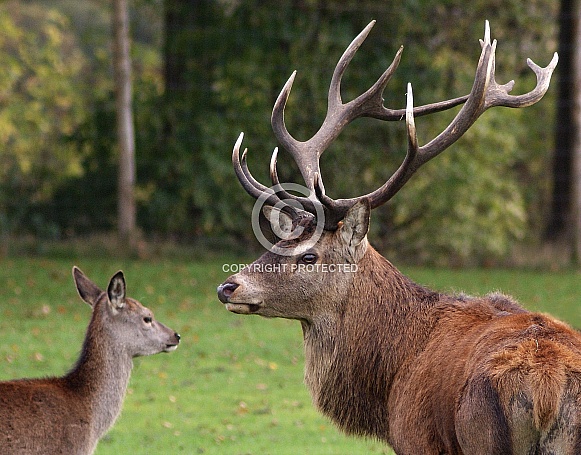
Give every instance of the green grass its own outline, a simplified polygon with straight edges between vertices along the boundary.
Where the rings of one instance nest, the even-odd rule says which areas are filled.
[[[76,264],[99,285],[105,287],[111,275],[120,268],[125,271],[129,294],[153,310],[159,319],[182,334],[182,344],[176,352],[137,359],[121,417],[99,445],[96,454],[158,454],[173,453],[196,454],[391,454],[385,446],[375,441],[348,438],[340,434],[331,423],[315,411],[303,382],[303,353],[301,329],[297,322],[239,316],[228,313],[217,300],[214,288],[228,275],[221,270],[223,261],[187,262],[148,262],[95,259],[87,260],[10,259],[0,261],[0,380],[63,374],[76,361],[91,309],[78,298],[71,277],[71,266]],[[504,270],[434,270],[413,268],[404,270],[412,279],[436,289],[481,294],[497,289],[514,295],[528,308],[549,312],[576,326],[581,326],[581,306],[577,303],[581,292],[581,275],[574,271],[554,273]]]

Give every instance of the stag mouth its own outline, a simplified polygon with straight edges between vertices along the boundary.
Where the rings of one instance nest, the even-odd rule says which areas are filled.
[[[218,286],[217,290],[218,298],[225,306],[228,311],[238,314],[254,314],[258,312],[262,305],[262,301],[252,302],[236,301],[237,297],[233,295],[240,284],[230,281],[228,281]],[[237,298],[243,299],[242,295]]]
[[[226,302],[225,306],[227,310],[233,313],[240,314],[254,314],[258,312],[260,308],[260,304],[250,303],[242,303]]]

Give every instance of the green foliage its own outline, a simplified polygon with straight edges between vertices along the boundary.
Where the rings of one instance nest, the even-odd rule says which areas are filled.
[[[86,97],[82,96],[82,86],[79,82],[79,76],[85,64],[85,60],[69,27],[67,19],[57,11],[11,1],[0,4],[0,27],[3,31],[0,40],[0,59],[3,63],[0,72],[0,189],[0,212],[4,213],[10,225],[17,225],[19,218],[27,208],[25,203],[36,203],[51,199],[57,186],[67,179],[82,174],[81,157],[75,144],[68,140],[83,121],[86,114]]]
[[[44,74],[36,99],[21,89],[27,85],[16,85],[11,95],[4,98],[6,106],[6,127],[13,124],[20,128],[15,136],[20,141],[18,148],[8,147],[7,154],[0,154],[0,164],[4,161],[12,166],[2,178],[3,191],[0,197],[0,229],[52,238],[57,238],[111,229],[116,223],[116,134],[110,42],[110,3],[99,0],[80,2],[66,0],[40,1],[3,3],[7,13],[2,19],[8,21],[11,17],[32,16],[30,20],[15,22],[14,31],[18,45],[6,48],[5,53],[12,60],[20,62],[17,51],[32,53],[27,59],[27,72]],[[156,109],[155,104],[163,90],[160,47],[161,35],[156,25],[162,23],[158,12],[154,13],[160,2],[140,5],[139,14],[133,20],[134,86],[137,124],[141,127],[137,141],[150,140],[142,131],[148,129]],[[56,58],[43,60],[39,50],[32,46],[33,41],[44,42],[43,27],[50,27],[56,20],[63,35],[61,49],[54,44],[46,45],[45,54],[56,53]],[[26,121],[22,116],[27,112],[35,112],[36,108],[43,111],[43,121],[54,126],[50,136],[41,133],[41,125]],[[59,99],[66,99],[56,91],[61,86],[67,89],[66,95],[71,97],[69,111],[56,111]],[[27,173],[15,168],[15,156],[34,166]],[[64,114],[77,121],[72,128],[63,120]],[[139,187],[137,197],[142,199],[146,189]],[[143,114],[147,107],[152,114]]]
[[[287,129],[301,141],[315,134],[325,116],[327,91],[334,65],[349,42],[372,19],[378,19],[375,27],[343,77],[343,99],[350,100],[371,86],[391,61],[399,45],[406,45],[402,61],[384,95],[387,107],[404,107],[406,82],[413,82],[416,106],[458,96],[470,91],[478,57],[485,18],[490,20],[493,38],[498,38],[497,79],[502,83],[514,77],[518,94],[533,87],[534,75],[524,64],[526,56],[545,66],[556,46],[556,3],[549,0],[475,2],[409,1],[386,5],[373,1],[219,1],[143,0],[132,4],[132,20],[137,166],[138,225],[148,234],[185,239],[211,236],[236,238],[246,245],[253,242],[249,218],[254,201],[239,187],[230,162],[230,151],[240,131],[244,131],[250,169],[259,180],[267,184],[269,156],[276,143],[269,124],[273,101],[294,69],[298,72],[286,110]],[[35,91],[26,92],[27,85],[17,85],[1,98],[0,147],[4,136],[18,144],[0,155],[3,192],[0,198],[0,225],[56,237],[112,228],[115,224],[116,150],[109,36],[109,3],[99,0],[85,2],[36,0],[17,10],[12,2],[2,4],[8,48],[4,48],[5,71],[0,72],[0,84],[7,85],[16,74],[34,74]],[[371,240],[383,249],[410,258],[435,262],[474,263],[505,257],[516,242],[535,240],[541,231],[549,193],[549,165],[553,122],[551,89],[541,104],[521,111],[494,109],[483,116],[463,139],[418,172],[394,200],[374,213]],[[378,188],[403,160],[406,144],[403,122],[390,125],[363,118],[347,128],[320,160],[325,186],[330,197],[352,197]],[[450,112],[417,119],[420,143],[425,143],[442,131],[451,119]],[[281,150],[278,168],[282,181],[303,182],[290,156]],[[35,20],[17,21],[27,15]],[[31,49],[34,39],[42,44]]]
[[[406,254],[420,262],[444,261],[450,263],[479,263],[489,257],[501,257],[507,253],[512,242],[524,238],[527,219],[525,199],[520,189],[516,170],[519,158],[516,132],[500,135],[495,133],[518,121],[514,112],[505,110],[484,116],[469,130],[460,142],[429,165],[429,169],[418,173],[401,193],[394,205],[393,222],[400,254]]]
[[[480,50],[478,39],[483,36],[483,17],[491,20],[493,37],[501,40],[497,54],[497,78],[502,84],[508,75],[517,79],[516,92],[523,92],[534,86],[534,75],[523,63],[528,55],[543,65],[548,64],[554,44],[553,7],[549,2],[537,2],[526,8],[515,2],[480,3],[444,2],[410,2],[390,7],[390,15],[378,14],[376,2],[310,2],[299,8],[291,1],[277,2],[277,8],[261,8],[250,1],[240,2],[231,13],[231,21],[225,22],[225,41],[232,40],[225,51],[225,63],[216,67],[214,95],[220,106],[205,119],[200,153],[215,183],[211,192],[224,198],[202,208],[203,214],[212,211],[212,231],[229,227],[244,231],[252,201],[239,189],[228,164],[216,154],[227,153],[239,131],[246,131],[244,146],[248,146],[250,168],[261,181],[268,182],[266,170],[270,151],[275,145],[268,119],[276,95],[293,69],[299,70],[285,111],[289,132],[302,141],[316,132],[325,115],[327,90],[334,65],[348,43],[372,17],[379,21],[349,67],[343,80],[343,99],[350,100],[372,85],[402,43],[406,45],[402,62],[385,93],[386,106],[400,108],[404,106],[406,81],[412,81],[417,105],[457,96],[470,91]],[[420,171],[387,208],[378,210],[372,239],[386,249],[417,260],[478,264],[486,259],[506,257],[515,242],[535,237],[542,227],[542,204],[546,201],[551,130],[550,93],[540,107],[529,108],[532,113],[501,109],[485,114],[461,141]],[[322,158],[322,170],[329,196],[349,197],[373,190],[382,184],[403,158],[406,143],[402,125],[387,125],[377,121],[359,120],[347,128]],[[443,114],[417,120],[421,144],[428,141],[444,129],[452,116]],[[284,151],[279,157],[281,179],[303,183]],[[520,33],[508,33],[516,28]]]

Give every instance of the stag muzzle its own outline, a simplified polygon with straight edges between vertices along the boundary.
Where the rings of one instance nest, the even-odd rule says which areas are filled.
[[[217,291],[219,300],[224,304],[229,303],[229,300],[234,291],[238,288],[238,284],[231,282],[225,282],[218,286]]]
[[[218,286],[217,291],[218,297],[221,302],[224,303],[226,309],[231,312],[238,314],[255,314],[259,312],[263,303],[258,301],[248,296],[241,295],[233,296],[237,289],[241,288],[239,284],[231,281],[226,281],[226,282]]]

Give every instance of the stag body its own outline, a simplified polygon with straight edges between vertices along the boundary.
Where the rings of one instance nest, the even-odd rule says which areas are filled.
[[[491,41],[487,22],[473,88],[468,96],[415,108],[409,84],[406,110],[392,110],[383,106],[382,93],[400,60],[401,48],[392,64],[369,90],[347,104],[341,101],[340,84],[343,72],[372,27],[372,22],[351,44],[338,62],[330,85],[327,117],[318,132],[305,143],[292,138],[284,124],[284,109],[294,78],[293,74],[278,97],[273,110],[272,123],[276,137],[296,161],[310,193],[306,198],[287,193],[279,182],[276,168],[277,148],[273,154],[270,171],[273,188],[260,184],[248,170],[245,151],[240,157],[241,135],[234,148],[233,162],[237,177],[248,194],[265,202],[264,213],[282,239],[254,263],[219,286],[217,294],[228,310],[238,313],[295,319],[302,323],[305,347],[305,380],[317,407],[347,433],[376,437],[391,444],[398,454],[445,454],[486,455],[581,454],[581,336],[566,325],[545,315],[528,312],[506,296],[495,294],[480,298],[440,294],[411,282],[368,244],[367,237],[371,209],[381,206],[400,190],[418,168],[450,146],[491,106],[524,107],[539,101],[547,90],[557,55],[545,69],[527,61],[537,77],[537,87],[523,95],[509,95],[513,82],[499,86],[494,76],[496,41]],[[362,197],[334,200],[326,195],[319,167],[320,155],[350,121],[365,116],[386,120],[406,119],[409,147],[403,163],[382,187]],[[463,103],[463,107],[445,130],[422,147],[417,144],[414,116],[439,111]],[[264,264],[286,264],[270,274]],[[356,265],[355,269],[329,266],[342,264]]]
[[[73,273],[78,292],[82,299],[94,309],[79,359],[71,371],[63,377],[42,379],[24,379],[0,382],[0,452],[7,455],[56,454],[84,455],[93,453],[98,441],[113,424],[120,412],[133,365],[133,357],[175,350],[179,342],[179,335],[153,318],[153,313],[138,302],[125,296],[125,283],[123,275],[120,271],[111,279],[107,292],[103,292],[75,267]]]
[[[271,262],[335,264],[356,262],[356,273],[317,274],[295,267],[295,272],[274,276],[253,272],[253,265],[228,279],[219,292],[228,309],[238,313],[298,319],[302,324],[305,347],[305,380],[316,406],[348,434],[376,437],[390,444],[398,454],[573,454],[581,453],[581,337],[567,326],[547,316],[526,311],[508,297],[497,294],[479,298],[441,294],[413,283],[368,244],[361,225],[368,216],[369,205],[358,203],[336,232],[325,232],[317,244],[305,252],[284,259],[269,252],[258,260],[258,264]],[[287,242],[279,242],[281,248],[293,247]]]

